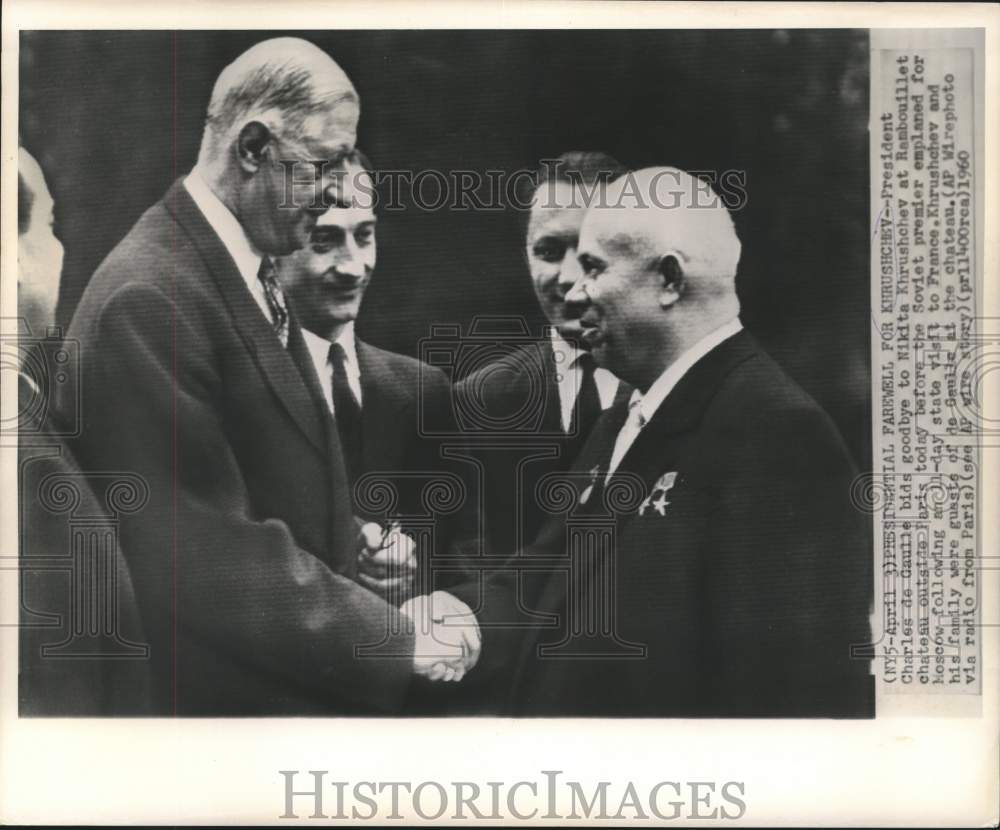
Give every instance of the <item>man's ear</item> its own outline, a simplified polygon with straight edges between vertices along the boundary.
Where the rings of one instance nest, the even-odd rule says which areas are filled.
[[[686,288],[683,269],[676,255],[672,254],[666,254],[659,260],[657,269],[661,279],[660,296],[660,307],[667,308],[678,301]]]
[[[237,143],[237,154],[239,162],[245,171],[252,174],[258,170],[263,162],[264,154],[272,139],[272,135],[267,126],[258,121],[251,121],[244,125],[238,136]]]

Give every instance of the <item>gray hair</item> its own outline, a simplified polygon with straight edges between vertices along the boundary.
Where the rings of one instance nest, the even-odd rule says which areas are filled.
[[[322,49],[303,39],[283,37],[260,42],[241,54],[221,72],[213,88],[207,111],[201,150],[202,155],[214,156],[218,142],[228,137],[231,130],[250,120],[259,120],[284,133],[300,133],[309,117],[322,110],[329,110],[344,101],[358,102],[358,95],[346,74]]]

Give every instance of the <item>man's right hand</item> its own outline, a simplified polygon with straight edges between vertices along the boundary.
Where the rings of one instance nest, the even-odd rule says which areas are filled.
[[[413,621],[415,634],[414,673],[427,677],[431,681],[455,682],[460,680],[478,663],[481,647],[481,637],[478,624],[473,613],[466,604],[447,592],[437,591],[430,595],[419,596],[405,602],[399,612],[406,615]]]

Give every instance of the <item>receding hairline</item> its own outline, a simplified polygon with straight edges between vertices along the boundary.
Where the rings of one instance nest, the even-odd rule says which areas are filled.
[[[259,42],[242,53],[221,71],[212,90],[205,118],[205,134],[220,138],[242,122],[258,118],[273,122],[276,116],[283,126],[297,128],[311,117],[346,103],[360,107],[359,96],[348,76],[330,55],[314,44],[303,39],[282,37]]]

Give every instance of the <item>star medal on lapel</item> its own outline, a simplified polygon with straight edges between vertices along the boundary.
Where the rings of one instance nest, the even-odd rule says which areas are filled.
[[[657,480],[649,494],[639,507],[638,514],[643,517],[650,508],[654,508],[660,516],[665,516],[665,509],[671,502],[667,500],[666,495],[674,486],[677,476],[677,472],[669,472],[664,474]]]
[[[589,483],[585,489],[582,492],[579,498],[579,504],[584,505],[587,503],[592,493],[600,473],[600,469],[599,466],[594,466],[589,472]]]

